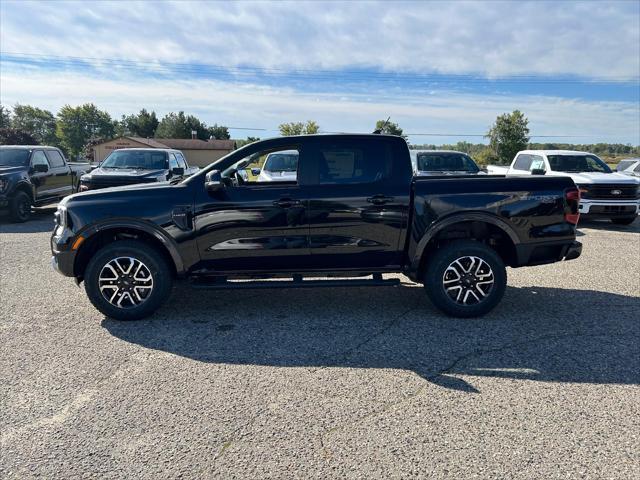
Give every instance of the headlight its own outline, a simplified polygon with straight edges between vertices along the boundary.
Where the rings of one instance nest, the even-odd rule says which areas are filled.
[[[587,196],[589,192],[589,187],[584,185],[577,185],[577,189],[578,188],[580,192],[580,196],[583,197]]]
[[[54,214],[55,224],[63,228],[67,228],[69,222],[68,221],[68,215],[67,208],[63,206],[59,206]]]

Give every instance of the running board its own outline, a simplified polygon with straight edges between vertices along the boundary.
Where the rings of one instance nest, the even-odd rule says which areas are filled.
[[[192,287],[200,289],[262,289],[285,288],[303,288],[336,287],[395,286],[400,285],[400,279],[395,278],[389,279],[383,279],[380,274],[374,274],[373,279],[354,279],[320,280],[316,279],[310,280],[304,280],[302,276],[294,276],[292,280],[272,280],[268,281],[260,280],[244,280],[210,279],[204,278],[194,279],[190,281]]]

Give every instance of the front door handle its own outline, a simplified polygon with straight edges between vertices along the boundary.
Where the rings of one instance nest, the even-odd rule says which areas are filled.
[[[380,194],[367,198],[367,202],[371,203],[375,205],[382,205],[393,201],[394,197],[387,196]]]
[[[301,204],[302,203],[298,200],[289,198],[283,198],[273,202],[273,205],[282,208],[290,208],[296,206],[300,206]]]

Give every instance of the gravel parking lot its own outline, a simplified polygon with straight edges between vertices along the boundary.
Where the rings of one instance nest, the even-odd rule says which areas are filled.
[[[469,320],[445,318],[429,304],[421,287],[406,281],[401,287],[336,289],[229,291],[193,291],[179,284],[168,304],[149,320],[126,324],[106,319],[93,309],[81,288],[51,270],[48,240],[53,220],[49,209],[24,225],[0,223],[0,303],[1,325],[0,478],[46,477],[161,478],[189,477],[210,478],[385,478],[408,477],[461,478],[640,478],[640,219],[627,228],[591,222],[580,227],[583,255],[576,261],[510,271],[509,286],[503,303],[486,318]]]

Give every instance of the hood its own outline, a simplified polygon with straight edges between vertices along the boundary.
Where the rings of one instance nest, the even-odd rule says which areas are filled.
[[[136,168],[127,169],[105,168],[99,167],[86,174],[87,178],[141,178],[153,178],[166,175],[166,170],[162,169],[153,170],[143,169],[134,169]]]
[[[567,176],[573,179],[576,184],[625,184],[636,185],[640,182],[632,177],[623,174],[617,173],[585,172],[580,173],[566,172],[557,172],[553,171],[548,173],[545,175],[562,176]]]
[[[65,205],[70,202],[87,200],[92,201],[105,199],[106,201],[111,197],[116,198],[118,192],[121,192],[133,190],[139,191],[144,190],[167,190],[175,187],[168,181],[161,182],[134,184],[85,191],[73,194],[65,197],[61,200],[60,205]]]
[[[28,166],[0,166],[0,175],[19,173],[28,170]]]

